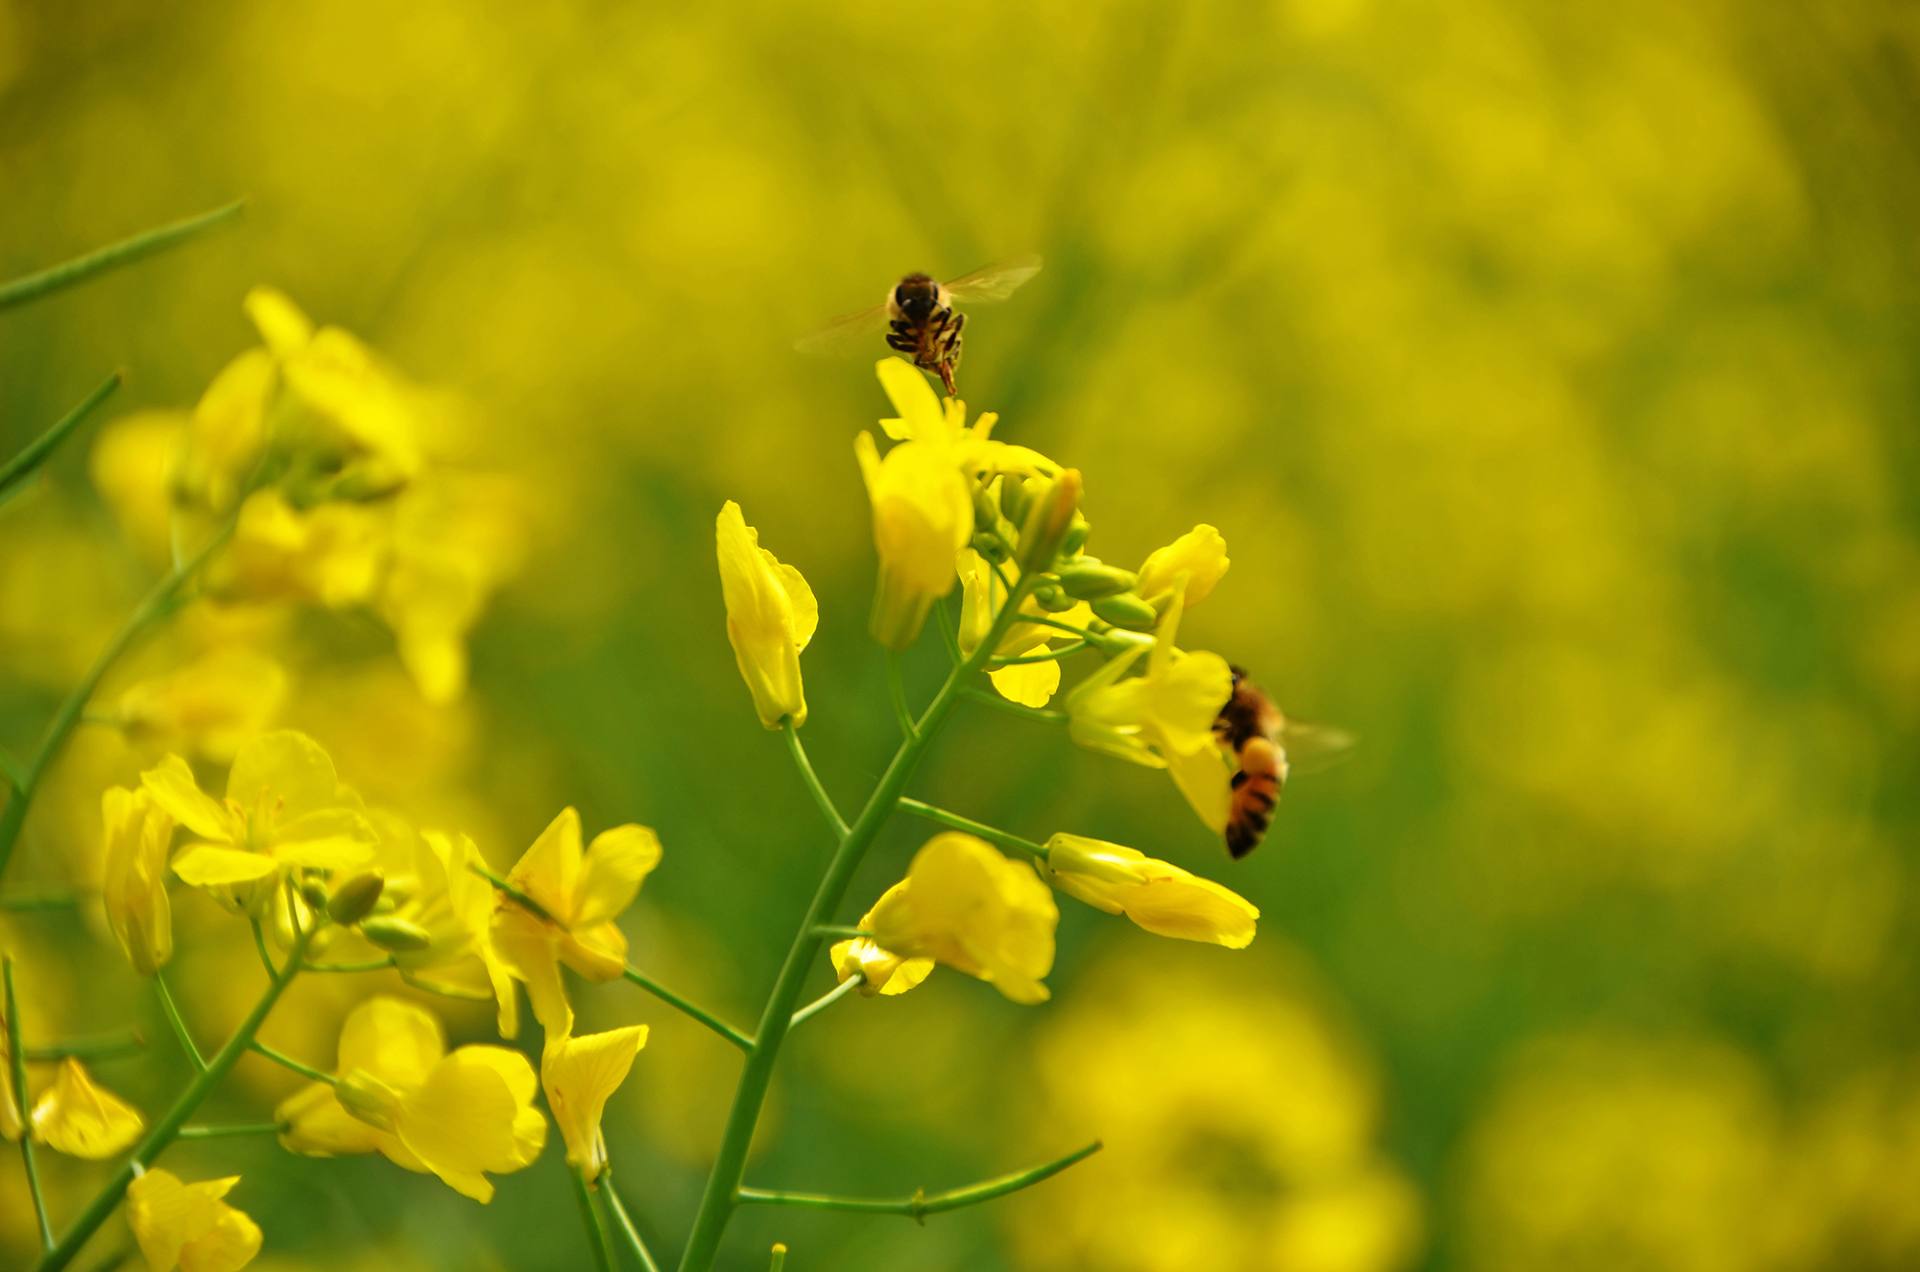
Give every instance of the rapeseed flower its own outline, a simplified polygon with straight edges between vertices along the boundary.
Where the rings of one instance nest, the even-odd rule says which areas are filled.
[[[898,443],[882,459],[870,433],[862,432],[856,439],[856,451],[872,507],[873,534],[879,559],[879,576],[870,625],[873,636],[887,649],[904,650],[918,637],[933,602],[949,593],[954,585],[956,556],[973,535],[974,511],[968,482],[944,446],[915,440]]]
[[[575,808],[565,807],[509,872],[508,882],[534,900],[545,913],[538,916],[508,897],[499,898],[493,920],[493,942],[516,976],[526,984],[533,1012],[551,1038],[571,1034],[572,1013],[560,974],[561,964],[592,980],[605,981],[621,976],[626,964],[627,940],[614,919],[632,903],[645,877],[658,865],[662,854],[658,837],[648,828],[628,823],[600,833],[583,851],[580,818]]]
[[[133,790],[115,786],[103,795],[104,848],[101,884],[103,908],[110,930],[139,975],[152,975],[169,961],[172,951],[171,913],[165,881],[174,821],[145,788]]]
[[[607,1100],[625,1079],[638,1051],[647,1043],[648,1027],[636,1025],[584,1036],[550,1039],[543,1052],[541,1075],[549,1106],[565,1143],[568,1164],[581,1171],[589,1183],[598,1179],[608,1163],[601,1123]]]
[[[870,997],[876,995],[894,996],[907,992],[924,981],[934,968],[935,960],[929,956],[905,957],[883,948],[869,936],[839,941],[830,948],[829,955],[837,977],[842,982],[856,976],[861,978],[860,994]],[[893,885],[861,920],[858,926],[864,930],[870,930],[876,912],[907,886],[903,881]]]
[[[465,1046],[448,1053],[439,1021],[430,1012],[402,1000],[382,995],[363,1003],[348,1016],[341,1031],[335,1083],[314,1082],[281,1103],[274,1118],[287,1127],[279,1139],[292,1152],[320,1156],[378,1152],[406,1170],[434,1174],[456,1191],[484,1204],[494,1195],[488,1173],[511,1173],[533,1162],[545,1144],[547,1124],[532,1102],[539,1083],[528,1060],[517,1052],[494,1046]]]
[[[746,682],[763,726],[777,730],[785,719],[797,727],[805,723],[807,712],[798,658],[817,629],[818,607],[812,590],[797,568],[780,562],[770,551],[759,545],[757,530],[746,524],[739,504],[730,500],[725,503],[716,521],[716,549],[727,616],[727,632],[742,678]]]
[[[280,708],[288,690],[285,670],[271,657],[241,645],[227,645],[215,649],[165,675],[142,681],[127,689],[109,714],[113,722],[137,745],[195,754],[217,763],[231,764],[242,742],[262,730]]]
[[[131,1182],[126,1193],[127,1220],[151,1272],[237,1272],[253,1260],[262,1245],[262,1231],[250,1217],[223,1200],[240,1179],[236,1176],[187,1184],[165,1169],[147,1169]]]
[[[1151,602],[1157,602],[1163,609],[1176,591],[1187,609],[1199,603],[1211,593],[1230,566],[1224,538],[1215,527],[1203,523],[1148,556],[1138,572],[1137,594]]]
[[[1071,834],[1056,834],[1048,840],[1045,872],[1057,888],[1109,914],[1122,914],[1147,931],[1170,938],[1212,943],[1235,949],[1245,948],[1254,938],[1259,911],[1251,903],[1223,886],[1125,846]]]
[[[144,1119],[133,1106],[95,1082],[80,1060],[70,1057],[61,1062],[54,1082],[35,1102],[30,1117],[34,1139],[61,1153],[90,1160],[99,1160],[114,1156],[134,1142],[144,1128]]]

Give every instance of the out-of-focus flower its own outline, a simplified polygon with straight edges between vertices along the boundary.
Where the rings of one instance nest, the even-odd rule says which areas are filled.
[[[261,731],[279,710],[288,687],[285,671],[274,659],[245,646],[221,646],[170,673],[134,684],[120,698],[109,715],[135,744],[201,756],[216,763],[231,763],[242,741]]]
[[[583,1172],[588,1183],[597,1179],[608,1164],[601,1122],[607,1100],[628,1075],[636,1053],[647,1043],[648,1027],[635,1025],[589,1035],[549,1040],[543,1051],[541,1076],[548,1103],[565,1143],[568,1163]]]
[[[805,724],[807,712],[798,657],[810,641],[818,624],[818,609],[814,594],[797,567],[781,563],[770,551],[759,545],[757,530],[746,524],[739,503],[729,500],[723,506],[716,523],[717,556],[727,617],[727,632],[740,672],[751,693],[761,721],[768,729],[778,729],[786,718],[796,727]]]
[[[256,491],[245,501],[230,544],[207,569],[208,587],[218,595],[247,600],[300,600],[341,609],[373,600],[388,559],[390,510],[358,504],[328,503],[299,509],[278,489]]]
[[[1052,967],[1058,911],[1050,892],[1031,865],[1009,859],[983,841],[965,833],[945,832],[928,841],[916,855],[904,880],[887,891],[869,913],[863,926],[879,949],[901,959],[929,958],[989,983],[1012,1001],[1029,1004],[1045,1001],[1050,994],[1042,979]]]
[[[138,974],[151,975],[166,964],[172,953],[171,912],[166,890],[166,868],[175,822],[144,787],[136,790],[113,786],[103,794],[104,856],[101,876],[102,902],[108,926]]]
[[[395,913],[419,926],[427,935],[428,945],[419,951],[396,951],[395,959],[407,981],[428,989],[462,996],[475,986],[494,996],[500,1036],[512,1039],[518,1032],[518,1004],[511,973],[493,943],[494,889],[471,868],[482,860],[470,837],[427,830],[419,836],[413,873],[414,893]]]
[[[95,1083],[80,1061],[70,1056],[61,1062],[54,1083],[35,1101],[30,1118],[34,1139],[57,1151],[80,1158],[99,1160],[113,1156],[133,1143],[145,1126],[141,1114],[123,1099]]]
[[[494,1195],[487,1173],[511,1173],[533,1162],[546,1142],[546,1119],[532,1105],[539,1081],[524,1055],[496,1046],[464,1046],[448,1053],[438,1019],[417,1005],[383,995],[361,1004],[342,1026],[335,1083],[312,1083],[280,1104],[274,1117],[287,1127],[280,1140],[290,1151],[318,1156],[379,1152],[404,1169],[434,1174],[454,1190],[484,1204]]]
[[[836,942],[830,949],[830,959],[838,979],[843,982],[855,976],[863,978],[859,992],[865,996],[902,994],[922,983],[935,967],[935,959],[927,956],[906,958],[883,948],[870,938],[860,937]],[[904,880],[889,888],[861,920],[858,927],[870,931],[875,912],[908,886]]]
[[[208,510],[223,511],[233,505],[262,456],[267,444],[267,417],[277,383],[273,361],[264,351],[255,349],[239,355],[216,375],[187,419],[183,446],[173,478],[175,498],[185,498]]]
[[[645,877],[658,865],[663,851],[655,833],[646,827],[628,823],[602,832],[583,851],[581,825],[577,810],[565,807],[514,866],[507,881],[539,903],[547,917],[536,916],[509,898],[499,898],[494,917],[494,941],[516,976],[525,983],[536,1018],[551,1038],[571,1035],[572,1013],[559,972],[562,964],[595,981],[617,978],[625,968],[627,941],[614,919],[633,901]]]
[[[143,775],[143,784],[159,805],[198,838],[186,844],[172,862],[175,874],[192,886],[216,889],[240,887],[247,891],[226,896],[238,905],[255,897],[256,890],[246,888],[290,868],[349,869],[370,863],[375,835],[357,795],[339,782],[331,758],[305,734],[282,730],[258,736],[242,746],[230,771],[225,801],[215,801],[199,789],[186,762],[173,754]]]
[[[1139,570],[1136,592],[1151,602],[1161,594],[1178,590],[1184,606],[1189,608],[1207,597],[1230,567],[1224,538],[1215,527],[1204,523],[1150,554]]]
[[[1062,832],[1047,840],[1046,872],[1057,888],[1109,914],[1123,914],[1146,931],[1177,939],[1213,943],[1235,949],[1246,948],[1255,935],[1259,909],[1226,887],[1124,846]]]
[[[126,1192],[127,1218],[150,1272],[238,1272],[254,1259],[262,1244],[262,1231],[250,1217],[223,1200],[240,1179],[236,1176],[187,1184],[165,1169],[148,1169],[132,1181]]]

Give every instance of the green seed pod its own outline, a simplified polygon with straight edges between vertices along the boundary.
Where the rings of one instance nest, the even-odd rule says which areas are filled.
[[[360,924],[360,931],[370,942],[383,949],[397,953],[414,952],[428,948],[431,943],[431,934],[424,928],[408,920],[392,915],[369,917]]]
[[[1130,591],[1092,601],[1092,607],[1095,614],[1118,627],[1139,631],[1151,630],[1158,618],[1154,607]]]
[[[368,871],[355,876],[338,887],[326,903],[326,913],[336,923],[350,925],[368,917],[379,901],[384,890],[385,880],[378,871]]]
[[[1091,557],[1082,557],[1062,565],[1057,572],[1062,586],[1070,595],[1083,600],[1096,600],[1133,590],[1137,582],[1137,576],[1134,572],[1117,567],[1106,565]]]

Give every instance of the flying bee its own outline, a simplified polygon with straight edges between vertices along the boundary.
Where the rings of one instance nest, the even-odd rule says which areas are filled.
[[[1239,666],[1233,666],[1232,694],[1217,716],[1212,729],[1218,745],[1235,769],[1229,783],[1232,793],[1224,840],[1233,858],[1243,858],[1262,842],[1291,770],[1289,751],[1322,761],[1338,757],[1352,747],[1352,739],[1341,731],[1292,723]]]
[[[1004,300],[1039,272],[1043,262],[1038,255],[1028,254],[976,270],[942,284],[923,272],[906,275],[888,293],[881,305],[837,318],[818,331],[796,342],[796,348],[803,353],[837,352],[850,349],[884,331],[886,346],[910,358],[917,367],[938,374],[949,397],[957,393],[956,376],[963,348],[963,331],[968,317],[956,307]]]

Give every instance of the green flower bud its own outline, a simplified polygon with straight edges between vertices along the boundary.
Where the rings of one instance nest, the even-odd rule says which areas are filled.
[[[976,482],[972,486],[971,494],[974,510],[976,525],[986,527],[997,526],[1001,515],[993,497],[986,486]]]
[[[335,1098],[355,1118],[380,1129],[389,1131],[393,1130],[400,1102],[397,1093],[384,1082],[362,1070],[356,1069],[341,1077],[334,1087]]]
[[[1057,572],[1062,586],[1068,594],[1079,599],[1091,601],[1131,591],[1138,581],[1134,572],[1102,563],[1092,557],[1082,557],[1059,567]]]
[[[1045,491],[1034,499],[1022,524],[1019,547],[1019,564],[1024,574],[1050,570],[1077,512],[1083,485],[1080,470],[1069,468],[1063,470]]]
[[[1102,598],[1091,603],[1095,614],[1118,627],[1141,631],[1151,630],[1157,621],[1158,615],[1153,606],[1135,594],[1128,592]]]
[[[386,882],[378,871],[368,871],[355,876],[339,886],[326,901],[326,913],[336,923],[350,925],[367,918],[381,898]]]
[[[1076,512],[1074,521],[1062,543],[1061,556],[1074,556],[1081,553],[1090,531],[1090,525],[1082,514]]]
[[[301,895],[308,905],[316,911],[323,911],[329,902],[325,881],[316,875],[308,874],[301,879],[298,886]]]
[[[406,919],[391,915],[383,915],[366,918],[360,926],[361,933],[373,944],[383,949],[397,953],[414,952],[428,948],[431,943],[431,934],[424,928]]]
[[[1050,581],[1037,586],[1033,594],[1034,599],[1041,609],[1049,613],[1063,613],[1073,608],[1077,602],[1057,584]]]
[[[1003,563],[1010,559],[1010,554],[1002,540],[996,535],[981,533],[974,535],[971,547],[990,562]]]
[[[1025,479],[1008,473],[1000,479],[999,504],[1000,514],[1015,524],[1023,523],[1031,504],[1031,493],[1026,486]]]

